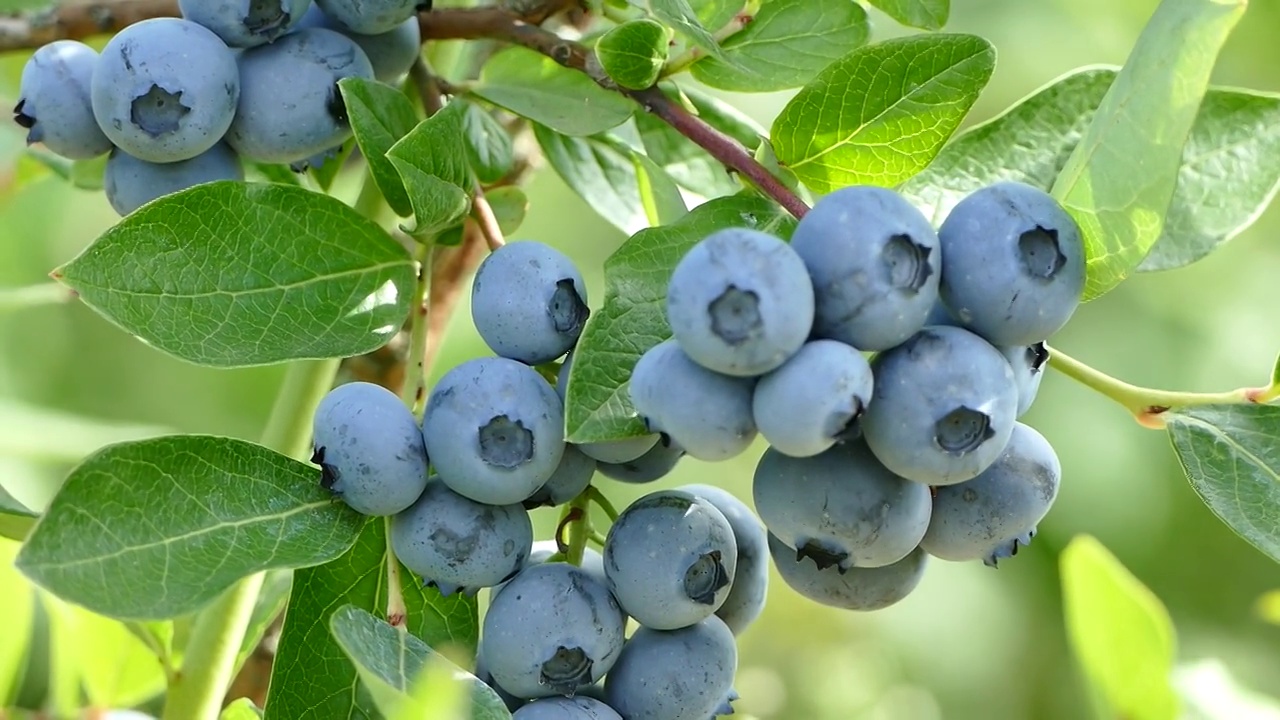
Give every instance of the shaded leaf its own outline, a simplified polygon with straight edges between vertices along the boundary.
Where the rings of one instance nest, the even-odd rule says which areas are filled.
[[[675,183],[664,171],[645,155],[632,151],[631,157],[637,181],[638,192],[648,225],[655,226],[673,223],[687,213],[687,208],[679,189]]]
[[[1275,561],[1280,562],[1280,406],[1260,405],[1225,405],[1186,408],[1167,414],[1167,429],[1177,456],[1192,487],[1209,508],[1235,532]]]
[[[334,182],[341,171],[346,165],[356,146],[356,142],[348,140],[336,147],[307,159],[290,165],[290,169],[296,172],[308,171],[322,191],[328,193],[332,188]]]
[[[405,320],[416,271],[407,252],[381,228],[335,198],[295,187],[222,181],[197,186],[151,203],[113,226],[79,256],[55,272],[58,278],[79,293],[82,301],[113,322],[163,351],[197,364],[225,367],[260,365],[288,360],[354,356],[379,348],[393,337]]]
[[[583,138],[566,136],[544,126],[534,124],[534,133],[546,159],[566,183],[603,218],[626,233],[633,233],[650,225],[641,193],[636,167],[638,153],[616,138],[605,134]],[[647,181],[666,199],[679,194],[673,180],[654,164],[646,167]]]
[[[387,154],[404,183],[414,214],[413,224],[403,226],[411,235],[424,236],[436,233],[459,221],[470,210],[470,191],[474,183],[466,147],[463,118],[466,111],[466,104],[452,102],[419,125],[390,149]]]
[[[331,563],[296,571],[274,665],[265,712],[266,720],[329,720],[336,717],[351,720],[377,720],[381,717],[352,663],[330,631],[330,620],[336,611],[347,604],[381,613],[386,606],[387,569],[385,523],[376,519],[366,524],[355,545],[344,555]],[[434,647],[458,647],[464,652],[473,652],[478,638],[476,599],[459,594],[443,599],[436,590],[424,588],[418,579],[401,567],[401,584],[407,610],[406,630]]]
[[[347,77],[338,82],[355,140],[368,164],[370,174],[391,209],[400,216],[407,216],[413,211],[401,178],[386,153],[418,124],[418,115],[411,101],[401,92],[385,84],[356,77]]]
[[[596,442],[643,435],[646,428],[637,417],[628,395],[627,382],[636,362],[645,351],[671,336],[665,315],[666,291],[673,269],[688,250],[714,231],[732,227],[752,228],[788,239],[796,221],[773,203],[751,194],[714,199],[697,207],[674,224],[642,230],[631,237],[605,261],[605,298],[602,308],[592,314],[575,351],[568,382],[566,405],[567,440],[574,443]]]
[[[14,399],[0,399],[0,456],[14,457],[47,462],[78,462],[88,455],[108,445],[158,436],[170,432],[167,428],[117,422],[87,417],[49,408],[32,405]],[[3,496],[0,496],[0,509],[4,509]]]
[[[112,618],[165,619],[197,610],[243,577],[264,569],[302,567],[332,560],[350,548],[365,520],[320,486],[319,470],[249,442],[211,436],[181,435],[113,445],[91,456],[73,471],[24,545],[16,564],[28,577],[62,598]]]
[[[513,139],[501,123],[488,111],[475,104],[460,100],[454,100],[463,105],[462,126],[469,162],[478,180],[486,184],[497,182],[506,176],[512,169],[514,160]]]
[[[480,80],[472,89],[475,94],[514,113],[568,135],[579,136],[593,135],[620,125],[630,117],[635,109],[634,103],[620,94],[603,89],[583,73],[563,67],[548,57],[522,47],[510,47],[495,54],[484,64]]]
[[[19,544],[10,540],[0,539],[0,588],[5,588],[0,594],[0,617],[4,618],[4,642],[0,642],[0,707],[11,707],[25,673],[25,666],[30,662],[27,653],[32,639],[35,614],[35,590],[14,566],[13,561],[20,548]]]
[[[727,169],[700,146],[675,130],[667,123],[647,113],[640,113],[634,118],[646,155],[659,165],[681,186],[706,198],[737,193],[742,186]],[[707,94],[685,88],[682,92],[702,120],[750,149],[758,148],[766,131],[730,105]],[[679,93],[668,90],[666,94],[674,99],[678,99]]]
[[[611,29],[598,39],[595,46],[595,51],[601,66],[608,76],[621,87],[643,90],[656,82],[667,59],[669,40],[667,30],[661,23],[645,18],[625,22]]]
[[[423,718],[439,716],[425,713],[426,708],[413,708],[419,703],[411,695],[416,683],[431,663],[442,663],[451,668],[449,681],[462,686],[473,699],[471,720],[503,720],[512,717],[501,698],[482,681],[458,667],[414,635],[397,629],[366,611],[350,604],[335,611],[330,620],[330,628],[339,645],[355,665],[364,683],[379,700],[379,708],[385,715]]]
[[[1086,243],[1087,275],[1084,299],[1093,299],[1105,293],[1131,274],[1161,236],[1164,216],[1173,197],[1182,154],[1220,48],[1246,7],[1243,0],[1163,0],[1144,29],[1124,66],[1110,87],[1082,140],[1074,149],[1051,191],[1080,225]]]
[[[64,602],[46,593],[42,595],[49,616],[51,651],[60,657],[56,664],[59,672],[73,674],[77,685],[82,687],[90,707],[132,707],[158,695],[165,687],[166,677],[151,648],[144,643],[122,622],[95,614],[75,605]]]
[[[690,5],[703,27],[714,33],[729,23],[745,7],[745,0],[690,0]]]
[[[727,62],[714,57],[704,58],[691,67],[692,74],[699,81],[712,87],[739,92],[768,92],[803,86],[831,63],[867,41],[870,30],[865,12],[860,5],[849,0],[773,0],[764,4],[752,22],[725,40],[722,45]]]
[[[793,97],[773,123],[773,143],[778,159],[812,190],[821,194],[852,184],[897,185],[928,165],[958,126],[989,79],[994,67],[995,50],[986,40],[972,35],[940,34],[897,38],[860,48],[831,64]]]
[[[940,30],[948,21],[950,0],[869,0],[872,5],[903,25],[928,30]]]
[[[1090,682],[1098,689],[1110,708],[1109,716],[1141,720],[1175,720],[1179,703],[1169,681],[1175,657],[1175,634],[1171,619],[1159,599],[1136,578],[1094,537],[1083,535],[1074,538],[1062,552],[1060,563],[1065,620],[1072,649]]]
[[[512,185],[495,188],[486,192],[486,196],[501,230],[505,235],[509,236],[517,232],[524,220],[529,206],[529,199],[520,187]]]

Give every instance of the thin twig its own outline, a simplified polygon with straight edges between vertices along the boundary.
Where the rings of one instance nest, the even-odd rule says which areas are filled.
[[[472,207],[472,216],[480,230],[490,251],[494,251],[505,245],[504,234],[489,202],[478,181],[474,187],[474,193]]]

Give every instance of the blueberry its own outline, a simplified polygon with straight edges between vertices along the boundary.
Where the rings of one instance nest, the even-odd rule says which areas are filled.
[[[517,696],[531,698],[559,695],[572,696],[581,688],[596,682],[612,668],[623,646],[625,618],[617,602],[607,589],[582,569],[562,563],[543,563],[523,569],[494,597],[484,617],[481,644],[490,672],[497,683]]]
[[[113,145],[95,121],[90,94],[92,77],[99,58],[98,53],[88,46],[76,41],[58,40],[38,48],[22,70],[18,102],[14,109],[14,121],[27,130],[27,144],[43,143],[50,151],[69,159],[87,159],[99,156],[109,151]]]
[[[512,720],[623,720],[620,715],[602,701],[587,697],[577,696],[572,698],[558,697],[540,699],[522,707],[514,713]]]
[[[927,553],[918,548],[896,563],[877,568],[854,568],[842,573],[835,567],[820,569],[812,563],[798,557],[797,551],[772,534],[768,534],[768,545],[771,556],[784,582],[797,593],[820,604],[848,610],[869,611],[883,609],[903,600],[917,587],[927,565]]]
[[[335,387],[320,402],[313,419],[314,461],[322,466],[324,485],[357,511],[368,515],[387,516],[400,512],[414,503],[423,492],[427,481],[427,455],[415,418],[395,394],[380,386],[364,382],[352,382]]]
[[[238,109],[226,140],[244,157],[263,163],[294,163],[331,150],[351,136],[346,111],[337,83],[348,76],[373,80],[373,69],[367,56],[354,41],[339,33],[321,28],[307,28],[285,36],[272,43],[243,51],[238,61],[242,91]]]
[[[104,177],[105,194],[112,207],[122,216],[127,215],[148,202],[202,183],[226,180],[244,181],[244,171],[238,156],[224,143],[219,143],[203,153],[191,159],[170,163],[152,163],[138,159],[119,149],[114,150],[107,161]]]
[[[765,529],[760,520],[740,499],[724,489],[704,484],[692,484],[676,488],[706,500],[716,507],[727,519],[733,532],[737,549],[734,579],[728,596],[716,612],[735,635],[740,634],[757,619],[764,607],[768,584],[768,556]]]
[[[285,35],[297,26],[311,4],[311,0],[179,0],[179,8],[184,18],[202,25],[213,31],[230,47],[247,48],[271,42]]]
[[[759,379],[753,395],[753,416],[760,432],[776,451],[796,457],[815,456],[835,444],[856,436],[858,419],[872,397],[873,379],[871,368],[864,356],[851,346],[832,340],[815,340],[805,344],[786,364]]]
[[[756,507],[769,531],[798,551],[798,558],[809,559],[819,569],[835,566],[842,572],[854,567],[880,567],[897,562],[917,547],[927,528],[931,512],[929,488],[891,473],[860,441],[840,445],[812,458],[791,458],[770,448],[762,455],[754,475],[753,494]]]
[[[298,28],[321,27],[340,32],[353,40],[364,50],[372,65],[376,79],[383,82],[392,83],[403,77],[409,70],[421,52],[421,40],[420,25],[417,17],[411,17],[387,32],[369,35],[352,32],[331,18],[317,5],[312,5],[298,24]]]
[[[93,73],[91,91],[94,116],[103,132],[114,144],[135,157],[149,162],[162,163],[190,159],[210,149],[226,134],[234,119],[242,88],[234,54],[215,33],[196,23],[176,18],[152,18],[126,27],[107,43]]]
[[[1028,544],[1038,524],[1048,512],[1057,496],[1061,477],[1061,466],[1054,450],[1045,438],[1031,427],[1018,422],[1004,451],[996,462],[975,478],[960,484],[937,488],[933,503],[933,517],[920,547],[933,556],[952,561],[982,560],[989,566],[996,566],[998,560],[1016,554],[1019,546]]]
[[[1045,344],[1041,342],[1025,346],[1006,346],[997,348],[1010,364],[1013,371],[1018,398],[1017,417],[1024,415],[1030,408],[1034,402],[1044,375],[1043,371],[1049,359],[1049,352]]]
[[[316,4],[332,19],[347,29],[357,33],[373,35],[389,32],[405,21],[415,16],[418,6],[423,5],[423,0],[316,0]]]
[[[694,625],[671,631],[660,631],[641,627],[632,635],[605,681],[605,701],[624,718],[631,720],[707,720],[714,716],[733,713],[728,703],[736,697],[733,686],[738,660],[735,638],[723,621],[713,615]]]
[[[474,358],[455,367],[441,378],[427,401],[423,422],[423,433],[427,447],[431,449],[433,467],[445,483],[459,493],[479,502],[494,504],[521,503],[530,497],[554,475],[565,453],[563,407],[552,386],[529,366],[502,358]]]
[[[529,554],[532,543],[532,526],[527,511],[518,505],[488,505],[472,501],[452,491],[438,477],[432,477],[417,502],[392,518],[390,525],[391,543],[397,557],[429,586],[436,587],[445,596],[458,592],[474,595],[480,588],[493,586],[506,580],[518,571]]]
[[[870,186],[853,186],[835,191],[821,198],[796,226],[790,244],[804,261],[811,276],[816,296],[815,336],[842,341],[862,351],[879,351],[898,345],[922,327],[936,300],[943,261],[937,236],[925,216],[894,190]]]
[[[551,477],[532,495],[522,502],[527,509],[562,505],[570,501],[586,490],[594,475],[597,463],[594,459],[583,454],[577,446],[566,444],[561,460]]]
[[[629,392],[634,406],[651,431],[665,433],[690,456],[704,461],[723,461],[740,454],[748,448],[757,435],[751,404],[755,379],[724,375],[707,369],[691,360],[680,348],[675,340],[667,340],[646,351],[637,362],[630,377]]]
[[[889,470],[908,479],[931,485],[947,485],[965,481],[979,474],[1000,455],[1012,431],[1018,404],[1018,394],[1012,369],[1003,355],[986,341],[964,329],[930,325],[899,346],[879,354],[872,362],[875,384],[873,398],[861,420],[862,435],[873,453]]]
[[[489,347],[498,355],[530,364],[541,364],[565,355],[578,340],[589,314],[585,284],[573,262],[561,252],[542,243],[527,241],[510,243],[491,253],[478,267],[472,287],[472,316],[476,329]]]
[[[943,255],[941,295],[953,313],[965,326],[996,345],[1030,345],[1047,339],[1067,323],[1081,300],[1086,275],[1083,239],[1078,225],[1050,195],[1029,185],[1010,181],[987,186],[965,197],[954,207],[938,230]]]
[[[668,475],[685,455],[685,450],[664,434],[658,436],[658,440],[651,449],[636,459],[618,463],[601,462],[596,465],[599,473],[613,480],[634,484],[642,484],[656,481]]]
[[[493,678],[488,669],[488,663],[484,656],[483,645],[481,644],[476,648],[474,676],[492,689],[509,711],[513,712],[528,703],[527,699],[515,696],[500,686]]]
[[[607,578],[604,571],[603,562],[603,557],[596,549],[589,547],[584,547],[583,559],[580,568],[603,586],[607,586]],[[521,569],[546,562],[560,551],[555,539],[533,542],[532,548]],[[490,588],[490,598],[495,597],[507,583],[503,582]]]
[[[685,254],[675,268],[668,286],[666,312],[673,334],[681,349],[694,361],[710,370],[734,376],[757,376],[778,367],[800,348],[811,331],[814,313],[813,287],[803,261],[785,242],[769,234],[745,228],[731,228],[712,233]]]
[[[662,631],[691,625],[714,613],[726,600],[735,576],[737,549],[733,530],[725,516],[710,502],[687,492],[668,490],[649,494],[637,500],[624,510],[610,528],[603,549],[604,565],[610,588],[624,611],[642,625]]]

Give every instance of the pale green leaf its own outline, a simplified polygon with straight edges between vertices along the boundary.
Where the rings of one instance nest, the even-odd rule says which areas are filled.
[[[147,205],[112,227],[75,259],[55,272],[57,277],[79,293],[81,300],[108,319],[156,347],[192,363],[223,367],[258,365],[296,359],[355,356],[381,347],[398,332],[406,317],[416,272],[407,251],[375,223],[334,198],[295,187],[225,181],[200,185]]]
[[[673,223],[687,213],[687,207],[677,186],[664,170],[643,154],[632,151],[631,157],[637,181],[637,189],[647,221],[650,226],[655,226]]]
[[[71,474],[25,543],[16,563],[27,576],[60,597],[108,616],[132,619],[163,619],[195,611],[240,579],[259,570],[310,566],[336,558],[351,546],[365,520],[321,487],[319,470],[252,443],[227,438],[189,435],[171,436],[109,446],[85,460]]]
[[[19,543],[6,539],[0,539],[0,588],[4,589],[0,594],[0,617],[4,617],[4,641],[0,643],[0,707],[9,707],[25,674],[26,657],[32,638],[35,607],[35,592],[31,585],[15,568],[13,562],[20,548]]]
[[[1275,561],[1280,562],[1280,406],[1264,405],[1224,405],[1186,408],[1167,414],[1167,429],[1175,451],[1192,487],[1209,508],[1235,532]]]
[[[1142,32],[1125,65],[1104,98],[1081,142],[1076,146],[1051,191],[1080,225],[1086,242],[1087,276],[1084,299],[1093,299],[1112,289],[1137,267],[1163,233],[1163,219],[1173,197],[1184,149],[1219,51],[1245,9],[1245,0],[1163,0]]]
[[[852,0],[773,0],[763,4],[758,14],[745,28],[726,39],[722,45],[726,60],[708,57],[694,64],[690,70],[697,80],[711,87],[740,92],[768,92],[798,87],[808,82],[831,63],[867,41],[870,31],[865,10]]]
[[[1246,688],[1234,677],[1222,661],[1215,659],[1207,659],[1181,665],[1174,672],[1174,684],[1185,705],[1187,712],[1182,720],[1280,720],[1280,700]]]
[[[241,698],[234,701],[225,708],[219,716],[219,720],[258,720],[263,717],[263,712],[248,698]]]
[[[0,398],[0,456],[50,462],[78,462],[91,453],[111,444],[154,437],[171,432],[167,428],[98,419],[29,404],[17,400]]]
[[[401,216],[407,216],[413,211],[402,181],[386,154],[394,145],[418,124],[417,113],[409,99],[401,92],[387,85],[357,77],[347,77],[338,82],[355,140],[368,164],[370,174],[391,209]]]
[[[853,184],[897,185],[928,165],[958,126],[991,76],[996,52],[986,40],[972,35],[938,34],[897,38],[860,48],[831,64],[793,97],[773,123],[772,139],[777,158],[814,192],[825,193]]]
[[[1122,717],[1131,720],[1173,720],[1177,718],[1179,703],[1170,683],[1176,649],[1175,632],[1169,615],[1157,597],[1136,578],[1094,537],[1083,535],[1074,538],[1062,552],[1060,560],[1064,611],[1068,637],[1073,651],[1087,678],[1099,691],[1111,711],[1109,717]]]
[[[458,222],[470,210],[470,192],[474,183],[468,155],[464,122],[467,104],[459,102],[452,102],[416,127],[387,151],[387,155],[404,183],[414,215],[413,223],[403,228],[411,234],[423,236],[434,234]]]
[[[49,614],[52,652],[64,656],[58,664],[60,671],[74,673],[90,705],[96,707],[131,707],[154,697],[164,689],[166,680],[163,670],[152,649],[144,643],[122,622],[98,615],[44,593],[45,606]]]

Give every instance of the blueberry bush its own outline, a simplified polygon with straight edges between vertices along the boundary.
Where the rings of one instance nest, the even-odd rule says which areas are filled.
[[[44,182],[103,197],[119,218],[49,269],[51,282],[0,290],[0,312],[30,312],[69,302],[168,358],[215,372],[280,367],[261,433],[179,432],[6,406],[19,448],[73,435],[55,454],[74,465],[46,498],[0,473],[5,629],[0,630],[0,718],[698,720],[720,717],[820,717],[813,704],[770,708],[740,650],[778,596],[859,618],[910,604],[920,585],[950,563],[1015,583],[1060,495],[1098,466],[1058,456],[1073,439],[1042,428],[1041,380],[1056,371],[1160,433],[1208,513],[1271,561],[1280,562],[1280,365],[1235,391],[1165,391],[1123,382],[1064,352],[1059,343],[1097,301],[1132,279],[1197,263],[1257,222],[1280,186],[1280,96],[1211,83],[1221,50],[1256,10],[1241,0],[1160,0],[1121,65],[1072,69],[980,124],[968,121],[998,66],[995,43],[951,28],[949,0],[501,0],[436,4],[401,0],[124,0],[90,3],[0,2],[0,51],[15,60],[11,136],[25,141],[0,192]],[[1275,718],[1280,704],[1242,689],[1220,666],[1179,664],[1170,613],[1084,526],[1057,548],[1064,634],[1087,690],[1077,708],[1109,719]],[[543,177],[553,177],[625,240],[589,258],[573,239],[524,231]],[[733,98],[786,93],[767,127],[733,105]],[[469,358],[442,349],[454,313],[479,339]],[[205,395],[152,389],[174,404]],[[1280,333],[1250,326],[1275,351]],[[821,717],[863,717],[851,705]]]

